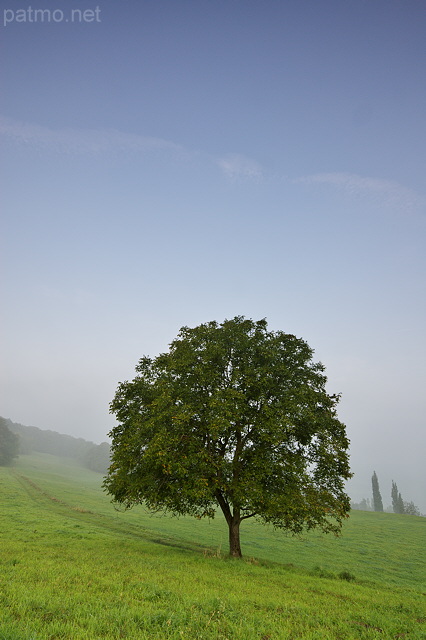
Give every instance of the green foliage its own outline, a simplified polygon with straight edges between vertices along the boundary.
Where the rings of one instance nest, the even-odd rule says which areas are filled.
[[[111,407],[119,423],[109,434],[112,439],[112,462],[104,486],[117,502],[129,506],[144,503],[150,510],[213,518],[217,507],[221,508],[228,524],[231,555],[239,556],[239,524],[250,517],[294,533],[318,527],[324,531],[338,533],[349,510],[349,499],[344,491],[344,481],[350,477],[345,428],[336,415],[337,395],[327,395],[323,364],[312,362],[313,351],[305,341],[283,332],[268,332],[265,319],[257,322],[240,317],[220,323],[212,322],[193,328],[183,327],[167,352],[155,358],[143,357],[136,368],[137,376],[133,381],[120,383]]]
[[[4,418],[0,418],[0,465],[4,466],[10,464],[14,459],[18,457],[19,451],[19,438],[16,434],[12,433],[8,427],[7,422]]]
[[[378,479],[375,470],[372,477],[373,507],[375,512],[383,512],[383,505],[382,498],[380,492]]]

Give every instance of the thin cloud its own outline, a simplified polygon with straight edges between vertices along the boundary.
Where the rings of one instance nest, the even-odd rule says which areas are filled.
[[[0,135],[19,145],[46,150],[54,153],[82,155],[98,155],[115,152],[154,153],[162,153],[182,160],[198,159],[203,158],[203,154],[186,148],[169,140],[123,132],[115,129],[74,129],[70,128],[54,129],[36,124],[22,122],[0,116]],[[209,160],[219,167],[228,178],[235,179],[239,178],[254,179],[262,177],[263,171],[260,165],[252,159],[240,154],[230,154],[222,157],[211,157],[204,155],[204,160]]]
[[[134,152],[157,151],[163,151],[187,155],[186,149],[170,141],[159,138],[129,134],[116,130],[68,129],[53,129],[30,123],[23,123],[8,118],[0,117],[0,134],[20,144],[35,147],[42,148],[61,153],[84,154],[100,154],[112,151]]]
[[[247,178],[251,179],[256,178],[261,178],[263,175],[263,170],[259,163],[258,163],[252,159],[240,154],[231,154],[218,159],[217,163],[222,170],[228,177],[233,179],[238,178]]]
[[[333,186],[347,193],[352,197],[366,197],[373,198],[381,204],[389,207],[410,210],[416,209],[426,205],[426,199],[414,191],[398,183],[392,181],[376,178],[360,176],[361,175],[346,173],[321,173],[299,178],[294,181],[297,183],[302,183],[310,185],[328,185]]]

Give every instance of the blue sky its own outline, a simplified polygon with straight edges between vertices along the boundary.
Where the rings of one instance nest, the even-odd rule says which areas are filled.
[[[425,142],[426,84],[426,4],[417,0],[333,1],[170,0],[78,3],[87,19],[71,13],[77,3],[61,0],[30,5],[3,0],[0,13],[1,98],[0,106],[2,325],[0,414],[13,420],[102,442],[114,423],[107,409],[119,381],[132,378],[139,357],[165,351],[181,326],[244,315],[304,338],[327,368],[330,392],[342,392],[339,417],[347,424],[355,476],[348,487],[354,499],[371,496],[371,475],[376,469],[385,505],[390,503],[390,483],[394,479],[405,499],[415,501],[426,513],[425,428],[425,274],[426,155]]]

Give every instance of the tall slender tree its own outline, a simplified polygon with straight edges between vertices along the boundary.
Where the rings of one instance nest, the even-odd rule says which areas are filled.
[[[374,471],[372,478],[373,505],[374,511],[379,512],[383,512],[383,505],[382,498],[380,492],[378,478],[376,472]]]
[[[401,494],[398,490],[396,483],[392,479],[392,487],[391,491],[392,503],[394,513],[403,514],[405,511],[404,503]]]

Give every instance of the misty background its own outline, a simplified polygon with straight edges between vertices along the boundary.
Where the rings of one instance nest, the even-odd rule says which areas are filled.
[[[119,381],[133,378],[138,358],[165,351],[181,327],[243,315],[257,320],[266,317],[269,329],[292,333],[306,340],[326,367],[329,393],[342,393],[339,417],[347,425],[354,474],[347,488],[354,502],[371,496],[371,475],[376,470],[385,507],[391,504],[391,480],[395,480],[404,499],[411,500],[426,514],[425,416],[426,412],[425,214],[426,4],[410,0],[345,1],[162,0],[85,2],[87,21],[70,21],[72,1],[40,2],[44,21],[22,11],[18,2],[1,3],[0,185],[1,189],[1,325],[0,414],[9,420],[101,443],[115,423],[107,410]]]

